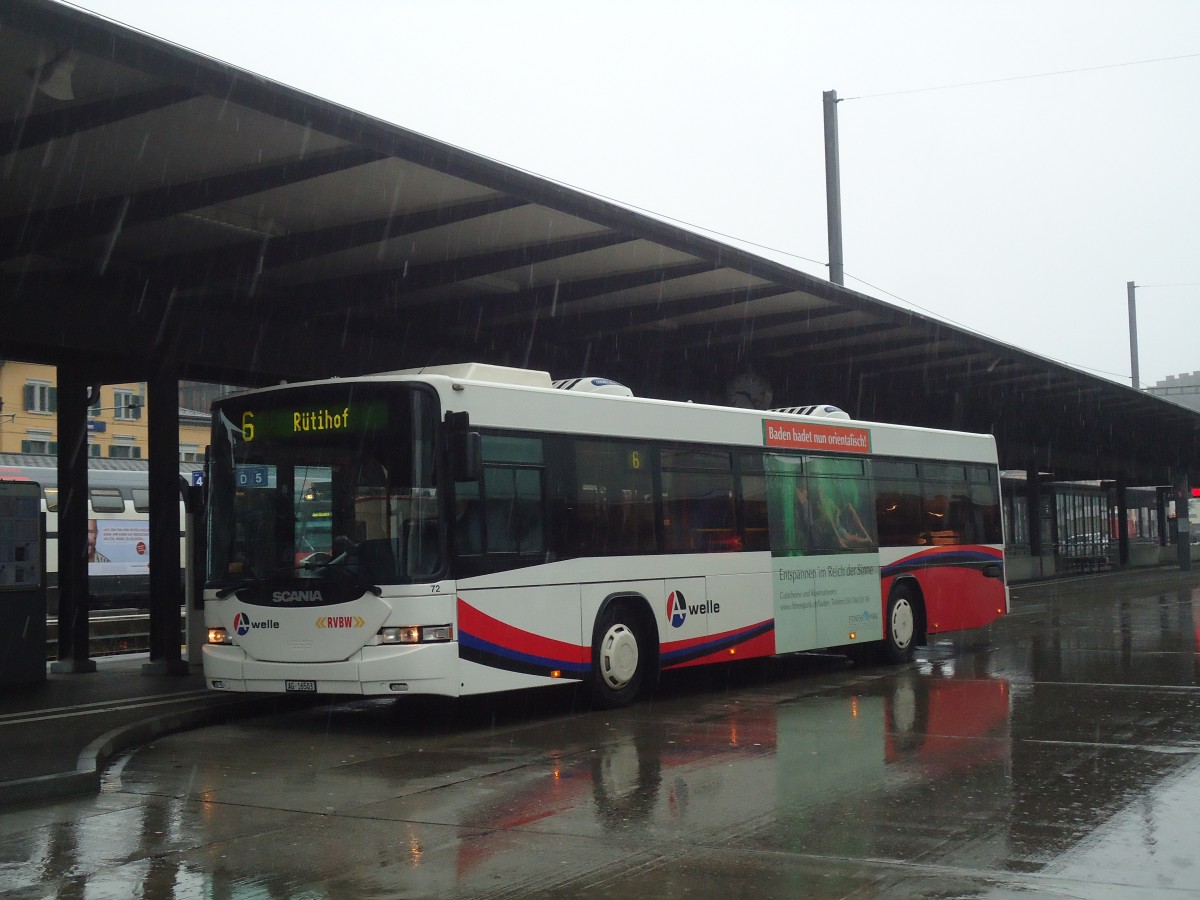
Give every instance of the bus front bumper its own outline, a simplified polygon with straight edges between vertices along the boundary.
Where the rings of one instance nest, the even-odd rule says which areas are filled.
[[[376,696],[380,695],[425,694],[458,697],[461,685],[456,676],[458,661],[458,643],[452,642],[417,646],[373,646],[364,648],[348,660],[331,662],[282,663],[250,659],[239,646],[205,644],[202,653],[205,679],[209,689],[234,692],[302,693]]]

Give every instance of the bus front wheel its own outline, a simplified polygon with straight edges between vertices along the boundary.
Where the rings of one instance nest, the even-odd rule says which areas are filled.
[[[635,615],[624,606],[614,604],[607,609],[598,622],[593,649],[593,665],[591,692],[594,705],[601,708],[614,708],[627,705],[635,699],[643,682],[646,665],[646,655],[638,621]]]
[[[890,595],[885,614],[885,634],[883,646],[883,655],[886,662],[894,664],[906,663],[912,659],[917,635],[917,614],[914,596],[911,588],[902,585],[894,588]]]

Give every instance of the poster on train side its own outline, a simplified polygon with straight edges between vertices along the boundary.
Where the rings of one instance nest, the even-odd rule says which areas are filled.
[[[88,526],[88,573],[92,576],[108,576],[147,573],[149,568],[149,521],[110,519],[90,519]]]

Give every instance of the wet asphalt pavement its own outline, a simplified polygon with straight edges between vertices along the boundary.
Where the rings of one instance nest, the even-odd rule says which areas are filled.
[[[937,642],[900,669],[854,668],[837,658],[813,656],[672,674],[655,696],[621,712],[591,712],[569,688],[452,703],[419,698],[335,703],[169,735],[118,758],[104,773],[99,796],[0,809],[0,895],[15,897],[283,898],[592,896],[807,897],[1200,897],[1200,574],[1165,571],[1104,576],[1014,589],[1013,613],[987,634]]]

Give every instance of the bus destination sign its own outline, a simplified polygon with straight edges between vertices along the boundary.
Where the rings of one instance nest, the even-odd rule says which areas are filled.
[[[250,443],[257,439],[283,440],[317,436],[322,433],[333,434],[364,433],[387,425],[388,409],[384,401],[364,404],[347,404],[336,407],[281,408],[275,409],[246,410],[242,414],[240,422],[243,440]]]
[[[840,426],[765,419],[763,423],[764,445],[769,447],[867,454],[871,453],[871,434],[868,428]]]

